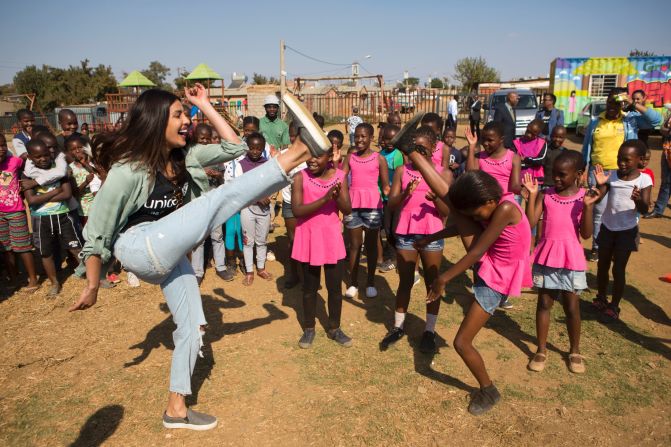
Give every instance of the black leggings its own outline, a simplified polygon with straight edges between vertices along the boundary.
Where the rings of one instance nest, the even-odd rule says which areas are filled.
[[[612,269],[613,281],[612,296],[613,298],[612,303],[614,307],[618,307],[623,295],[625,284],[625,272],[627,264],[631,254],[630,250],[615,250],[611,247],[600,247],[598,254],[598,267],[597,274],[598,296],[604,299],[606,298],[609,279],[609,272],[612,261]]]
[[[326,287],[328,292],[328,314],[330,329],[335,329],[340,327],[341,312],[342,306],[342,265],[340,263],[324,265]],[[301,263],[304,277],[303,294],[303,309],[304,315],[303,324],[305,329],[315,327],[317,292],[320,284],[321,272],[321,266],[312,266],[308,263]]]

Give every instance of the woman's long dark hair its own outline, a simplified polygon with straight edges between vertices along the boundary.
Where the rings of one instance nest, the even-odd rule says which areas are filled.
[[[152,177],[157,172],[165,172],[168,161],[172,163],[174,172],[177,178],[181,179],[185,173],[184,159],[185,155],[183,150],[179,149],[167,152],[165,133],[169,117],[169,110],[172,104],[180,99],[175,95],[166,91],[155,89],[151,89],[142,93],[136,102],[131,108],[122,127],[118,132],[97,134],[92,140],[92,151],[96,165],[108,172],[116,162],[129,163],[137,163],[147,169]]]

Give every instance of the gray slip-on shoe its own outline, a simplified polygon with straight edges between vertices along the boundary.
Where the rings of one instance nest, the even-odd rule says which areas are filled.
[[[187,409],[187,414],[185,418],[175,417],[170,417],[164,411],[163,418],[163,424],[165,428],[174,429],[178,429],[180,428],[201,431],[209,430],[217,426],[217,419],[213,416]]]
[[[314,119],[312,115],[298,99],[290,93],[285,93],[283,99],[298,130],[301,139],[308,147],[313,156],[318,157],[330,150],[331,144],[326,135]]]

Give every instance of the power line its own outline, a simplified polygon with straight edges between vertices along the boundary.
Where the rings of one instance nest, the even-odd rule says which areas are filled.
[[[285,48],[290,50],[302,56],[314,61],[330,65],[346,67],[346,66],[350,66],[353,64],[351,63],[343,64],[330,62],[322,60],[306,54],[298,50],[287,45],[285,45]]]
[[[301,73],[301,74],[293,72],[292,72],[287,73],[291,75],[294,77],[309,76],[335,73],[347,70],[349,70],[349,66],[345,67],[337,68],[335,69],[309,73]]]

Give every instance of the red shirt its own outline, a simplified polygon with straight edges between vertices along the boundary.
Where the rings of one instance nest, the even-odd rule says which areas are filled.
[[[648,168],[644,168],[646,169],[641,169],[640,172],[643,173],[648,174],[652,180],[652,183],[654,187],[655,182],[655,178],[654,174],[652,170]]]

